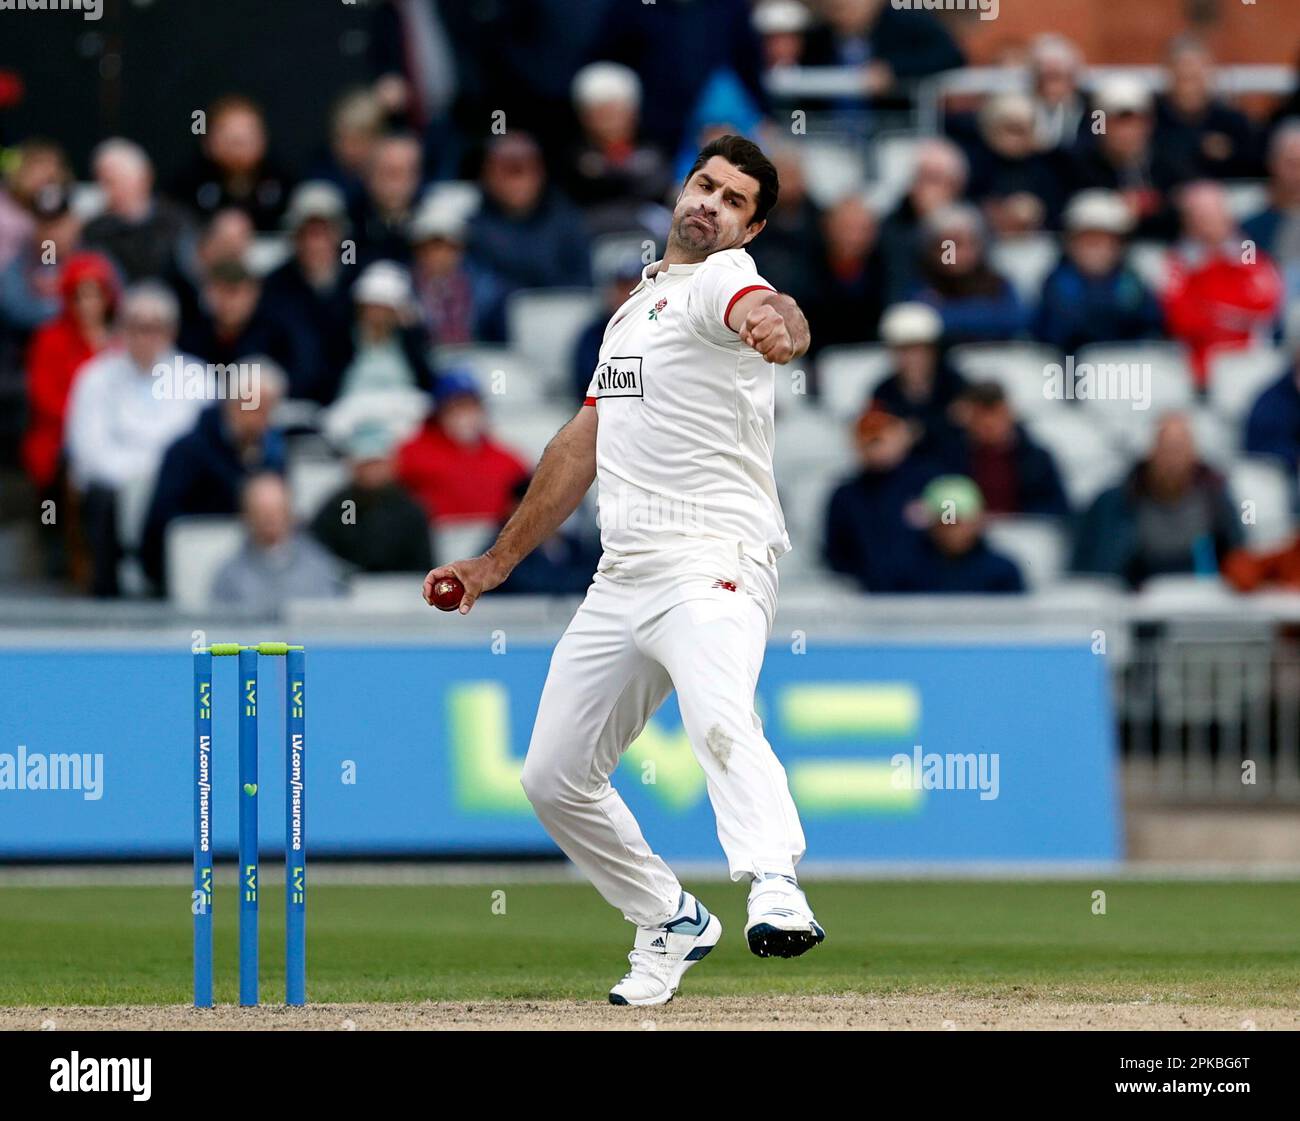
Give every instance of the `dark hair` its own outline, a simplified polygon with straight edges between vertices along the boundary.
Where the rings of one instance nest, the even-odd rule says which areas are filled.
[[[755,179],[759,184],[759,193],[754,213],[750,220],[751,224],[765,220],[779,196],[779,178],[776,168],[757,145],[744,137],[728,134],[713,140],[700,151],[686,177],[687,182],[714,156],[721,156],[743,173]]]

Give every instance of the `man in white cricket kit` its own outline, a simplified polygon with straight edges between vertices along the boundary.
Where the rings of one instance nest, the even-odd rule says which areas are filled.
[[[729,135],[704,147],[679,194],[664,259],[651,265],[607,327],[583,408],[550,442],[522,504],[487,553],[431,570],[423,590],[430,603],[435,580],[453,574],[464,584],[463,614],[565,520],[596,478],[603,556],[585,600],[554,650],[523,772],[522,785],[547,831],[607,900],[638,927],[629,972],[608,994],[614,1004],[651,1005],[670,1001],[686,969],[717,945],[722,926],[651,849],[610,778],[620,758],[673,688],[692,747],[703,770],[732,880],[751,879],[747,941],[757,956],[795,957],[825,939],[794,876],[806,844],[785,775],[754,712],[754,695],[777,600],[776,559],[790,548],[773,478],[775,367],[807,351],[807,322],[794,301],[766,285],[743,247],[761,232],[778,191],[777,172],[755,144]]]

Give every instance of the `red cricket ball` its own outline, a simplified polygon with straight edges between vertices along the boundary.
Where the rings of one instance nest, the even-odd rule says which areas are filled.
[[[457,611],[465,592],[464,586],[460,580],[454,576],[445,576],[435,581],[432,588],[432,595],[433,605],[440,610],[447,612]]]

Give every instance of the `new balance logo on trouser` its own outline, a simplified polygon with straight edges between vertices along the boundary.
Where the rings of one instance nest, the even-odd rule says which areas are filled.
[[[794,881],[794,868],[806,845],[783,768],[764,735],[753,702],[775,601],[775,567],[746,562],[741,593],[675,572],[623,582],[600,573],[554,652],[523,772],[523,786],[547,832],[604,897],[639,928],[635,952],[688,954],[707,943],[706,953],[722,933],[714,915],[699,933],[666,938],[662,949],[652,944],[692,901],[663,860],[653,852],[610,778],[621,756],[675,686],[686,735],[702,769],[732,879],[770,883],[767,891],[751,894],[751,904],[796,911],[794,916],[750,912],[749,929],[760,927],[761,949],[750,934],[751,949],[765,956],[795,956],[824,938]],[[680,972],[649,1000],[638,1000],[639,991],[615,1003],[663,1003],[674,992]],[[778,880],[792,891],[770,887]]]

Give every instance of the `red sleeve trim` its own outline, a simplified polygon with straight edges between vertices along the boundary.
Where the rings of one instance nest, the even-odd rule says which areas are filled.
[[[584,407],[589,406],[595,406],[597,399],[593,396],[589,396],[584,399],[583,405]]]
[[[741,298],[749,293],[756,291],[765,291],[774,292],[775,290],[765,285],[756,285],[758,284],[745,287],[739,290],[733,295],[728,303],[723,316],[723,322],[730,330],[729,321],[730,314],[736,302]]]

